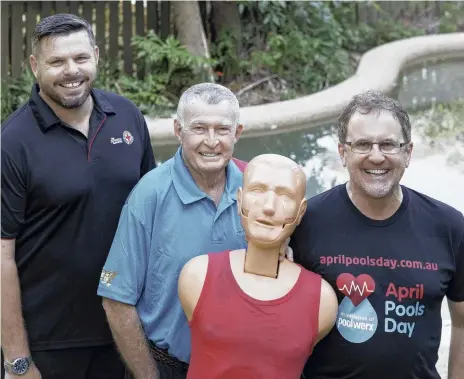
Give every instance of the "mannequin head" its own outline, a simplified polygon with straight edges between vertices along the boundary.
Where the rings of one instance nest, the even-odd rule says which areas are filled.
[[[287,238],[291,236],[296,227],[300,222],[306,210],[306,177],[301,168],[292,160],[283,156],[274,154],[264,154],[256,157],[248,163],[243,180],[243,187],[238,190],[237,195],[238,207],[242,225],[246,234],[248,243],[261,248],[271,249],[282,245]]]

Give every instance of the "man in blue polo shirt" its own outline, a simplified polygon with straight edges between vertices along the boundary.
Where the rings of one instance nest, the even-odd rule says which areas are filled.
[[[174,129],[181,144],[175,156],[145,176],[136,186],[124,205],[116,235],[101,277],[98,294],[104,297],[103,303],[116,343],[134,378],[155,378],[168,379],[185,378],[190,354],[190,337],[188,325],[177,296],[177,281],[181,268],[193,257],[209,252],[244,248],[246,244],[236,207],[236,192],[242,182],[242,173],[232,158],[234,145],[239,138],[243,127],[239,123],[239,103],[231,91],[220,85],[206,83],[193,86],[184,93],[180,99]]]

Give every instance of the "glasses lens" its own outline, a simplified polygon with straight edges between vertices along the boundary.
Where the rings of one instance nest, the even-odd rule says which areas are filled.
[[[400,150],[400,145],[399,143],[391,142],[384,142],[380,144],[379,147],[381,151],[382,152],[386,154],[397,154]]]
[[[356,142],[352,143],[351,147],[353,151],[354,152],[363,153],[367,153],[371,151],[372,147],[372,143],[371,143],[367,141],[359,141],[361,142]]]

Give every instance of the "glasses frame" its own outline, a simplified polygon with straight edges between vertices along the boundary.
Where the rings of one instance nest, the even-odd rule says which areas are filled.
[[[371,152],[374,145],[378,145],[379,149],[379,150],[382,154],[389,155],[395,155],[400,153],[402,148],[405,146],[409,145],[410,142],[406,142],[398,143],[398,148],[400,149],[396,152],[385,152],[381,150],[380,145],[384,142],[371,142],[367,141],[371,144],[369,151],[363,152],[353,151],[353,147],[352,146],[353,142],[351,141],[347,141],[343,143],[347,145],[348,145],[353,153],[358,154],[368,154]]]

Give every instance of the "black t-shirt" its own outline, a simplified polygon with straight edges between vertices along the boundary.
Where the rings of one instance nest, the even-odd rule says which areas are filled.
[[[112,338],[97,290],[100,275],[114,236],[122,207],[131,190],[143,175],[155,166],[149,133],[142,114],[134,104],[124,97],[97,89],[91,90],[95,105],[90,120],[88,138],[61,121],[41,98],[35,84],[28,102],[9,117],[2,125],[1,163],[2,167],[2,199],[1,226],[3,239],[16,239],[15,256],[21,288],[22,309],[31,351],[106,344],[111,342]]]
[[[439,379],[436,369],[442,324],[440,311],[444,296],[455,302],[464,301],[464,219],[461,213],[449,206],[403,186],[403,201],[397,212],[389,219],[378,221],[367,218],[354,205],[349,198],[345,185],[340,185],[309,200],[307,211],[291,240],[296,262],[321,275],[332,285],[339,299],[339,309],[335,327],[315,348],[307,363],[304,373],[306,379]]]

